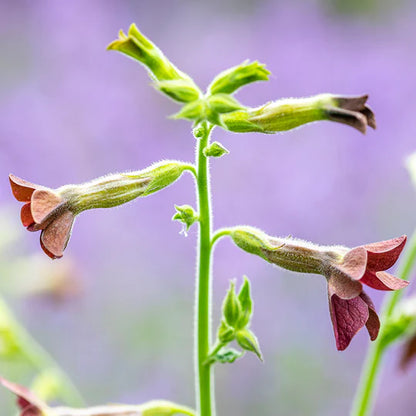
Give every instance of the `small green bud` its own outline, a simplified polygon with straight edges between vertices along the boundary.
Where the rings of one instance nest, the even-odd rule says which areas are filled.
[[[220,143],[215,141],[203,150],[204,155],[207,157],[213,157],[218,158],[223,156],[224,155],[229,153],[229,151]]]
[[[235,333],[234,329],[227,324],[223,319],[218,329],[217,337],[220,342],[224,344],[227,344],[235,339]]]
[[[223,305],[223,315],[227,324],[234,328],[241,316],[242,312],[240,302],[236,294],[235,289],[235,281],[230,281],[230,287],[224,300]]]
[[[189,205],[185,205],[179,206],[175,205],[176,213],[172,218],[172,220],[176,220],[182,222],[184,225],[184,232],[186,233],[194,222],[198,220],[198,215],[193,208]]]
[[[33,392],[40,398],[45,401],[51,401],[59,398],[60,389],[60,385],[61,381],[59,375],[52,369],[46,369],[39,374],[35,379],[33,383],[32,388]]]
[[[245,328],[250,322],[253,310],[253,304],[251,296],[250,283],[247,277],[244,275],[244,282],[239,292],[238,297],[241,307],[242,311],[241,316],[238,322],[238,328]]]
[[[248,60],[241,64],[224,71],[219,74],[212,82],[208,88],[208,92],[212,94],[224,93],[228,94],[232,94],[239,88],[252,82],[268,80],[270,73],[265,67],[266,66],[256,61],[250,63]]]
[[[180,102],[185,102],[185,103],[194,101],[198,99],[200,95],[199,91],[192,85],[188,81],[181,79],[177,80],[161,81],[155,84],[157,89],[164,93],[173,99]]]
[[[201,126],[198,126],[193,129],[193,133],[194,137],[198,139],[199,138],[203,137],[203,136],[205,133],[205,128]]]
[[[210,363],[217,362],[222,364],[229,363],[233,363],[244,355],[244,353],[231,348],[227,348],[229,349],[223,349],[221,350],[216,354],[212,357],[210,357]]]
[[[243,329],[236,332],[236,339],[239,345],[245,350],[255,353],[260,360],[263,361],[262,355],[261,352],[258,341],[256,337],[250,330],[246,329]]]
[[[222,94],[218,93],[210,96],[207,99],[208,104],[212,111],[218,113],[222,114],[223,113],[227,113],[239,110],[246,108],[239,103],[236,99],[231,96],[227,94]]]

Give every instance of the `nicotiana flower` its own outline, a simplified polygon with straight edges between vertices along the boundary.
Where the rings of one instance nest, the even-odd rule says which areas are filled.
[[[230,131],[242,133],[247,132],[253,132],[272,133],[289,130],[311,122],[326,120],[345,124],[355,128],[364,134],[368,126],[372,128],[376,128],[375,116],[371,109],[367,106],[368,95],[358,96],[341,96],[330,94],[320,94],[315,96],[303,98],[292,98],[282,99],[268,103],[256,108],[246,108],[241,110],[228,113],[221,116],[222,125]]]
[[[397,290],[407,286],[408,282],[398,278],[386,272],[397,260],[406,242],[406,236],[400,237],[385,241],[359,246],[351,249],[341,246],[321,246],[304,241],[291,238],[274,238],[253,227],[234,227],[230,234],[236,245],[246,251],[260,256],[269,262],[289,270],[299,272],[320,274],[326,277],[327,281],[329,306],[336,344],[338,350],[343,350],[347,347],[354,336],[362,327],[366,326],[371,340],[375,340],[378,335],[380,323],[372,301],[363,290],[363,284],[378,290]]]
[[[76,215],[85,210],[96,208],[110,208],[126,203],[138,197],[149,195],[168,186],[181,176],[184,170],[189,170],[191,165],[175,161],[162,161],[142,171],[121,173],[108,175],[80,185],[66,185],[56,189],[52,189],[26,181],[10,174],[9,178],[13,194],[18,201],[25,203],[21,210],[21,222],[30,231],[41,231],[40,243],[43,250],[50,258],[61,258],[70,237],[73,224]]]
[[[160,415],[169,416],[180,415],[195,416],[195,412],[191,409],[168,401],[160,400],[151,401],[141,405],[108,405],[83,408],[55,407],[50,407],[33,393],[24,387],[0,377],[0,383],[17,396],[17,404],[20,410],[19,416],[153,416]]]

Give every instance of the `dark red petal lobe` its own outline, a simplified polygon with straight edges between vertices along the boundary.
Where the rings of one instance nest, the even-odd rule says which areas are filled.
[[[69,211],[65,211],[53,221],[42,231],[40,239],[41,247],[48,256],[54,259],[62,257],[65,249],[69,240],[74,219],[74,215]]]
[[[22,411],[20,416],[42,416],[42,408],[47,408],[46,404],[39,399],[31,392],[27,389],[17,384],[11,382],[0,377],[0,383],[12,392],[17,395],[17,403]]]
[[[365,292],[361,292],[360,296],[368,306],[369,310],[369,317],[366,324],[367,329],[370,336],[371,341],[374,341],[377,337],[379,332],[380,326],[380,322],[373,303],[369,297]]]
[[[407,241],[407,237],[405,235],[400,237],[376,243],[368,244],[361,247],[366,248],[368,255],[367,270],[378,271],[383,271],[388,269],[393,266],[396,262],[402,251]]]
[[[22,206],[21,211],[21,221],[23,225],[23,226],[27,227],[33,224],[34,222],[34,220],[31,213],[30,203],[26,203],[26,204]]]
[[[40,187],[37,185],[24,180],[10,173],[9,179],[13,195],[18,201],[25,202],[30,202],[31,197],[34,191]]]
[[[367,271],[360,281],[370,287],[379,290],[389,291],[392,290],[398,290],[406,287],[409,283],[408,281],[398,278],[384,271],[380,271],[375,273],[371,271]]]
[[[367,250],[361,247],[356,248],[352,249],[345,255],[343,260],[341,264],[338,268],[352,279],[356,280],[360,280],[364,274],[366,270],[367,264]]]
[[[58,195],[49,190],[36,190],[33,194],[31,198],[31,212],[35,223],[40,224],[56,209],[60,206],[63,202],[62,198]]]
[[[400,367],[402,370],[406,370],[411,362],[416,358],[416,335],[415,335],[407,341],[404,345],[402,352],[402,354],[400,360]]]
[[[369,317],[369,309],[365,301],[359,296],[355,298],[347,300],[339,298],[336,294],[329,297],[330,314],[333,326],[337,349],[341,351],[346,349],[354,336],[366,323]]]

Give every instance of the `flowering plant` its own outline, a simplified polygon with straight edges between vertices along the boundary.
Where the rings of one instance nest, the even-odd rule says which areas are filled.
[[[70,237],[75,217],[84,210],[115,207],[162,190],[179,179],[184,171],[189,171],[195,179],[197,208],[187,205],[177,206],[173,219],[181,222],[186,230],[197,223],[199,232],[195,301],[196,305],[195,328],[196,411],[169,402],[159,401],[139,406],[106,406],[82,409],[50,407],[36,396],[18,385],[2,380],[3,384],[17,395],[22,416],[131,415],[155,416],[181,414],[205,416],[215,415],[213,369],[216,364],[232,363],[248,352],[254,353],[259,359],[263,359],[259,342],[251,326],[254,304],[251,294],[251,283],[246,277],[238,292],[234,280],[225,296],[216,338],[212,343],[211,304],[212,280],[211,265],[214,245],[222,238],[228,236],[243,251],[256,255],[270,263],[293,272],[323,275],[327,279],[329,307],[337,350],[345,350],[357,332],[365,325],[373,342],[380,333],[380,320],[371,299],[363,290],[363,285],[379,290],[396,291],[407,286],[408,282],[387,272],[396,262],[406,243],[406,236],[370,244],[366,244],[350,249],[340,245],[324,246],[292,238],[275,238],[254,227],[240,226],[213,230],[210,181],[210,158],[222,157],[229,152],[222,144],[211,139],[215,127],[238,133],[255,132],[271,134],[286,131],[312,122],[329,121],[345,124],[365,134],[367,127],[376,128],[375,116],[367,105],[368,95],[342,96],[331,94],[320,94],[312,97],[283,99],[266,103],[254,108],[246,106],[233,97],[239,89],[251,83],[268,80],[270,73],[262,63],[246,62],[221,72],[203,92],[190,77],[175,66],[135,25],[131,25],[127,34],[121,31],[118,39],[109,44],[108,49],[123,53],[145,67],[156,89],[181,105],[174,117],[189,120],[193,123],[193,132],[196,155],[196,162],[162,161],[140,171],[112,174],[78,185],[66,185],[53,189],[26,181],[13,175],[9,177],[12,193],[17,200],[24,203],[21,209],[21,222],[30,231],[41,231],[40,242],[44,252],[53,259],[62,257]],[[240,350],[229,347],[235,341]]]

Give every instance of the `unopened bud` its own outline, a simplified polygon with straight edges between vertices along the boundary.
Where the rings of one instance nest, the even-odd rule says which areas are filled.
[[[220,342],[224,344],[226,344],[234,340],[235,338],[235,333],[234,329],[227,324],[223,319],[218,329],[217,337]]]
[[[189,205],[185,205],[179,206],[175,205],[176,213],[172,218],[172,220],[176,220],[181,222],[184,224],[185,228],[185,232],[189,230],[189,229],[194,223],[194,222],[198,220],[198,215],[193,208]]]
[[[237,100],[230,95],[226,94],[215,94],[208,97],[207,102],[210,108],[213,112],[221,114],[235,111],[240,110],[244,108],[244,106],[240,104]]]
[[[197,99],[201,94],[199,89],[190,77],[174,66],[162,52],[162,51],[140,32],[134,23],[130,27],[127,35],[121,30],[119,33],[119,38],[108,45],[107,49],[121,52],[137,60],[141,63],[149,70],[151,77],[155,80],[157,88],[175,100],[183,102],[189,102]]]
[[[223,156],[224,155],[229,153],[229,151],[220,143],[215,141],[203,150],[204,155],[207,157],[213,157],[218,158]]]
[[[241,329],[243,330],[239,330],[236,334],[236,339],[238,343],[244,350],[249,351],[255,353],[260,360],[263,361],[263,360],[259,344],[257,338],[250,330],[246,329]]]
[[[235,281],[230,281],[230,287],[224,300],[223,305],[223,315],[227,324],[232,327],[235,327],[237,323],[240,318],[242,312],[240,302],[236,294],[235,289]]]
[[[238,297],[241,306],[242,312],[240,318],[237,324],[239,328],[245,328],[250,322],[253,310],[253,302],[251,296],[250,283],[247,277],[244,275],[244,282],[239,292]]]
[[[208,92],[212,94],[224,93],[228,94],[232,94],[239,88],[250,83],[258,81],[267,81],[270,73],[265,67],[266,66],[256,61],[252,62],[246,61],[241,64],[224,71],[219,74],[212,82],[208,88]]]

